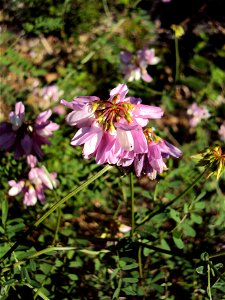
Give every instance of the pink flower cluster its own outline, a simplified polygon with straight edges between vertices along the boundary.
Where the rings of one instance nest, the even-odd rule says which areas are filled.
[[[181,156],[181,151],[170,144],[157,137],[154,133],[150,134],[148,129],[142,130],[148,123],[149,119],[157,119],[162,117],[163,113],[161,107],[143,105],[140,98],[126,97],[129,88],[124,84],[120,84],[111,91],[109,99],[105,101],[101,101],[97,96],[84,96],[75,98],[71,103],[61,99],[62,104],[73,110],[66,118],[69,125],[80,128],[72,139],[71,144],[74,146],[84,145],[83,152],[83,156],[88,159],[94,156],[98,164],[115,164],[126,168],[134,163],[134,168],[137,176],[147,175],[151,178],[155,178],[157,172],[162,173],[166,168],[165,164],[163,160],[171,155],[177,157]]]
[[[145,49],[141,50],[138,50],[136,54],[132,54],[131,52],[127,51],[125,51],[121,52],[120,56],[121,64],[121,70],[123,74],[124,74],[127,81],[131,81],[138,80],[142,78],[145,82],[150,82],[154,79],[148,74],[147,69],[148,65],[153,65],[157,64],[160,60],[159,58],[155,56],[155,50],[153,49]]]
[[[36,204],[38,199],[43,204],[45,200],[44,190],[48,189],[53,190],[57,185],[57,181],[56,179],[57,175],[56,172],[50,173],[43,167],[35,167],[36,158],[32,156],[28,156],[28,161],[32,162],[32,167],[28,174],[28,179],[20,180],[16,182],[15,180],[11,180],[8,182],[11,188],[7,193],[11,196],[15,196],[19,194],[23,194],[24,198],[23,203],[28,206],[32,206]]]
[[[194,127],[204,119],[208,119],[210,117],[210,113],[209,113],[207,108],[204,106],[201,107],[199,106],[195,103],[194,103],[188,108],[187,113],[190,117],[191,117],[189,121],[191,127]]]
[[[49,120],[52,113],[51,110],[44,111],[38,115],[35,121],[25,121],[25,108],[22,102],[18,102],[15,106],[15,110],[9,113],[9,122],[2,122],[0,125],[0,149],[7,151],[14,151],[14,155],[15,159],[32,154],[39,157],[42,157],[43,153],[42,154],[41,146],[45,144],[50,144],[48,138],[54,133],[52,132],[56,130],[60,127],[57,124]]]
[[[44,87],[40,90],[40,94],[46,102],[51,103],[51,101],[57,102],[59,101],[59,97],[62,96],[63,92],[59,90],[57,85],[49,85],[51,86],[46,86]]]

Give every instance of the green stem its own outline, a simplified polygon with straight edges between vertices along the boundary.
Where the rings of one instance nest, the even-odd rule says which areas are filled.
[[[175,37],[175,52],[176,66],[175,81],[176,83],[179,79],[179,74],[180,60],[179,51],[178,42],[178,38]]]
[[[44,213],[44,215],[37,220],[33,225],[34,226],[30,226],[28,230],[24,233],[20,239],[15,242],[13,246],[1,257],[0,262],[4,261],[7,257],[9,257],[14,250],[24,241],[27,236],[27,235],[31,233],[34,227],[37,227],[53,212],[64,203],[79,192],[86,188],[86,187],[101,176],[106,172],[112,168],[112,166],[108,165],[103,168],[103,169],[83,183],[78,187],[74,189],[67,195],[63,198],[55,203],[48,211]]]
[[[57,218],[57,222],[55,231],[53,240],[52,244],[55,244],[56,240],[58,240],[58,234],[60,226],[60,224],[62,213],[61,207],[60,206],[57,210],[58,214]]]
[[[8,271],[12,269],[11,268],[18,268],[22,265],[28,260],[33,259],[40,256],[41,255],[54,251],[63,251],[78,250],[78,248],[76,247],[50,247],[43,249],[27,257],[23,260],[22,261],[18,261],[11,266],[3,268],[1,271],[3,273]]]
[[[131,197],[131,234],[130,232],[131,239],[133,237],[135,224],[134,219],[134,187],[133,174],[131,171],[130,176],[130,181]]]
[[[94,181],[101,176],[110,169],[113,167],[109,165],[106,166],[100,171],[78,187],[77,187],[73,190],[67,195],[62,199],[55,203],[43,216],[34,223],[34,227],[38,227],[40,223],[41,223],[54,211],[64,203],[75,195],[79,192],[84,189],[90,184]]]
[[[210,275],[212,275],[210,273],[211,271],[209,263],[207,266],[208,280],[207,292],[208,292],[209,299],[212,300],[211,289],[211,279]]]
[[[206,168],[185,190],[179,195],[165,205],[164,205],[160,207],[154,211],[152,212],[144,218],[141,222],[136,225],[135,229],[142,225],[148,221],[156,215],[162,212],[168,207],[185,195],[191,190],[193,189],[193,188],[200,180],[206,172],[207,170],[208,172],[208,168]]]
[[[222,256],[225,256],[225,251],[212,255],[210,255],[209,258],[210,259]]]
[[[140,279],[143,279],[143,275],[142,260],[142,246],[139,246],[138,253],[138,258],[139,272]]]

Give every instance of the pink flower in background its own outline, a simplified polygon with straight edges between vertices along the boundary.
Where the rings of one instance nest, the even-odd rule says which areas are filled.
[[[44,87],[40,90],[40,97],[43,98],[44,102],[46,102],[42,105],[45,107],[49,107],[59,102],[60,98],[63,94],[63,91],[59,89],[57,85],[52,85]],[[59,115],[64,115],[65,113],[65,108],[60,105],[55,105],[52,109],[54,113],[55,113]]]
[[[41,88],[37,86],[33,89],[31,94],[29,95],[28,100],[29,103],[34,106],[37,106],[43,110],[47,110],[47,109],[51,108],[53,112],[59,115],[64,115],[65,113],[65,108],[58,104],[61,96],[63,95],[63,91],[59,89],[57,85],[55,84],[48,86],[43,86],[45,87]]]
[[[219,129],[218,133],[220,137],[221,140],[224,141],[225,141],[225,124],[222,124]]]
[[[45,199],[44,191],[47,189],[53,190],[58,184],[57,179],[56,181],[57,175],[55,172],[49,173],[48,172],[44,167],[39,167],[41,168],[33,168],[29,171],[28,176],[28,180],[21,180],[17,182],[14,180],[12,180],[8,182],[11,187],[8,193],[11,196],[15,196],[19,194],[23,194],[24,196],[23,203],[28,206],[31,206],[36,204],[37,200],[38,200],[42,203],[44,203]]]
[[[208,119],[210,117],[210,113],[209,113],[207,108],[204,106],[201,107],[196,104],[197,103],[193,103],[189,108],[188,107],[187,114],[191,117],[189,121],[191,127],[195,127],[200,121],[204,119]]]
[[[49,86],[44,87],[40,90],[40,94],[43,99],[47,102],[49,103],[53,101],[55,102],[59,102],[59,98],[62,96],[63,92],[64,91],[59,90],[58,86],[56,85],[51,85]]]
[[[152,180],[156,178],[157,173],[161,173],[168,169],[164,161],[165,158],[169,158],[171,156],[178,158],[182,155],[182,152],[177,148],[168,142],[162,139],[155,135],[155,134],[151,128],[146,128],[144,131],[148,144],[148,153],[137,154],[134,159],[134,168],[135,172],[138,177],[146,175]]]
[[[138,50],[136,54],[132,54],[132,53],[128,51],[124,51],[120,53],[121,67],[122,72],[125,76],[125,80],[132,81],[141,79],[147,82],[150,82],[154,79],[148,74],[147,69],[148,65],[153,65],[157,64],[160,60],[159,58],[155,56],[155,50],[153,49],[145,49],[141,50]]]
[[[79,129],[71,141],[72,146],[84,145],[83,154],[86,159],[95,156],[97,163],[102,164],[104,163],[115,164],[122,158],[128,155],[129,152],[136,153],[140,153],[147,152],[147,143],[144,135],[142,131],[142,127],[147,125],[149,119],[162,118],[163,112],[161,108],[153,106],[141,105],[141,98],[127,97],[128,89],[125,84],[120,84],[111,91],[109,99],[105,101],[101,101],[97,96],[84,96],[75,98],[71,103],[61,99],[61,103],[73,110],[66,118],[69,125],[78,127]]]
[[[46,144],[50,144],[48,138],[54,133],[52,132],[56,130],[60,127],[57,124],[49,120],[52,113],[51,110],[46,111],[39,114],[34,122],[32,121],[25,121],[25,108],[22,102],[18,102],[15,106],[15,111],[10,112],[9,117],[9,122],[2,122],[0,125],[0,148],[5,151],[14,151],[14,156],[16,160],[24,155],[32,155],[40,157],[43,155],[41,148],[42,145]]]

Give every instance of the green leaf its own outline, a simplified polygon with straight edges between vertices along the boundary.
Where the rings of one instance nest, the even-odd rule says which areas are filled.
[[[23,281],[28,281],[29,283],[30,277],[26,267],[22,267],[21,270],[21,277]]]
[[[138,278],[128,277],[127,278],[123,278],[123,281],[129,283],[135,283],[139,281]]]
[[[173,240],[175,244],[177,247],[177,248],[182,249],[184,248],[184,244],[181,238],[181,236],[179,232],[175,231],[173,233]]]
[[[190,216],[192,221],[197,224],[202,224],[203,219],[202,218],[200,215],[193,213],[192,212]]]
[[[196,270],[197,273],[203,275],[205,273],[204,268],[204,266],[199,266],[201,267],[197,267]]]
[[[131,263],[133,264],[126,265],[121,268],[124,270],[130,270],[138,267],[138,264],[136,263]]]
[[[212,66],[211,70],[212,80],[219,85],[223,86],[221,85],[224,84],[225,80],[225,76],[224,71],[223,71],[220,69],[214,66]]]
[[[225,294],[225,283],[223,282],[217,282],[211,287],[217,289],[221,291]]]
[[[180,218],[180,213],[177,211],[171,208],[170,209],[170,217],[178,223],[182,220]]]
[[[85,249],[82,249],[78,251],[81,252],[85,254],[87,254],[91,256],[95,256],[100,254],[101,253],[109,253],[110,251],[109,250],[105,250],[97,251]]]
[[[35,272],[37,267],[36,262],[34,260],[30,260],[30,266],[31,270]]]
[[[195,203],[195,207],[196,209],[200,209],[200,210],[205,208],[205,203],[201,201],[202,202],[199,202]]]
[[[186,235],[191,237],[195,237],[196,235],[196,231],[187,223],[183,223],[182,226],[183,230],[185,234]]]
[[[48,275],[52,268],[52,265],[51,265],[47,263],[41,263],[40,266],[41,271],[46,275]]]
[[[3,200],[2,203],[2,224],[4,228],[5,226],[8,214],[8,202],[7,200]]]
[[[169,245],[165,239],[161,239],[161,248],[167,250],[171,250],[170,246]]]
[[[17,279],[12,279],[8,280],[2,283],[2,286],[9,286],[17,281],[15,280]]]
[[[136,292],[132,289],[133,288],[129,286],[129,287],[122,288],[122,291],[127,295],[136,296]]]
[[[209,254],[207,252],[203,252],[200,257],[201,257],[201,260],[206,261],[210,260],[209,259]]]
[[[114,293],[112,297],[112,299],[117,299],[119,296],[120,292],[120,288],[118,287],[114,292]]]
[[[186,203],[184,203],[184,207],[183,210],[185,214],[188,214],[189,210],[189,205]]]
[[[75,274],[69,274],[68,276],[71,280],[75,280],[73,281],[79,280],[79,277]]]

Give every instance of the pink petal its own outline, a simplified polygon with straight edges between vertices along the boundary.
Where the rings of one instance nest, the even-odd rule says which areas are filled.
[[[145,69],[143,72],[142,70],[142,76],[141,76],[144,81],[147,82],[151,82],[153,79],[147,72]]]
[[[133,137],[130,131],[126,131],[119,128],[117,130],[117,137],[120,144],[123,149],[127,151],[132,151],[134,148],[134,142]]]
[[[95,135],[98,134],[102,135],[103,133],[103,131],[101,127],[84,127],[80,129],[79,129],[73,138],[71,142],[71,145],[78,146],[76,145],[81,145],[85,143]]]
[[[93,135],[92,136],[87,142],[85,142],[83,150],[83,154],[85,158],[87,158],[91,155],[90,154],[94,153],[99,145],[99,144],[101,141],[103,133],[103,131],[100,131],[98,132]]]
[[[164,113],[162,109],[160,107],[154,106],[150,106],[142,104],[138,104],[137,107],[137,108],[134,113],[135,116],[140,118],[156,119],[161,118]]]
[[[25,193],[23,203],[28,206],[32,206],[36,204],[37,200],[37,198],[35,190],[33,187],[34,186],[30,186],[28,191]]]
[[[43,112],[38,115],[35,121],[35,123],[39,125],[43,123],[47,123],[46,122],[50,117],[52,113],[52,112],[49,108],[49,110]]]
[[[111,90],[110,95],[111,97],[110,98],[111,100],[114,96],[119,94],[120,96],[120,98],[118,102],[120,102],[124,101],[124,99],[126,95],[128,92],[128,88],[126,84],[121,84],[117,85],[117,87]]]
[[[94,115],[93,112],[89,112],[84,110],[75,110],[77,111],[73,111],[67,115],[66,119],[67,123],[71,126],[86,127],[90,126],[94,119]]]
[[[137,129],[139,130],[132,130],[131,132],[133,137],[134,143],[134,153],[144,153],[148,151],[148,147],[147,143],[146,138],[141,128]]]

